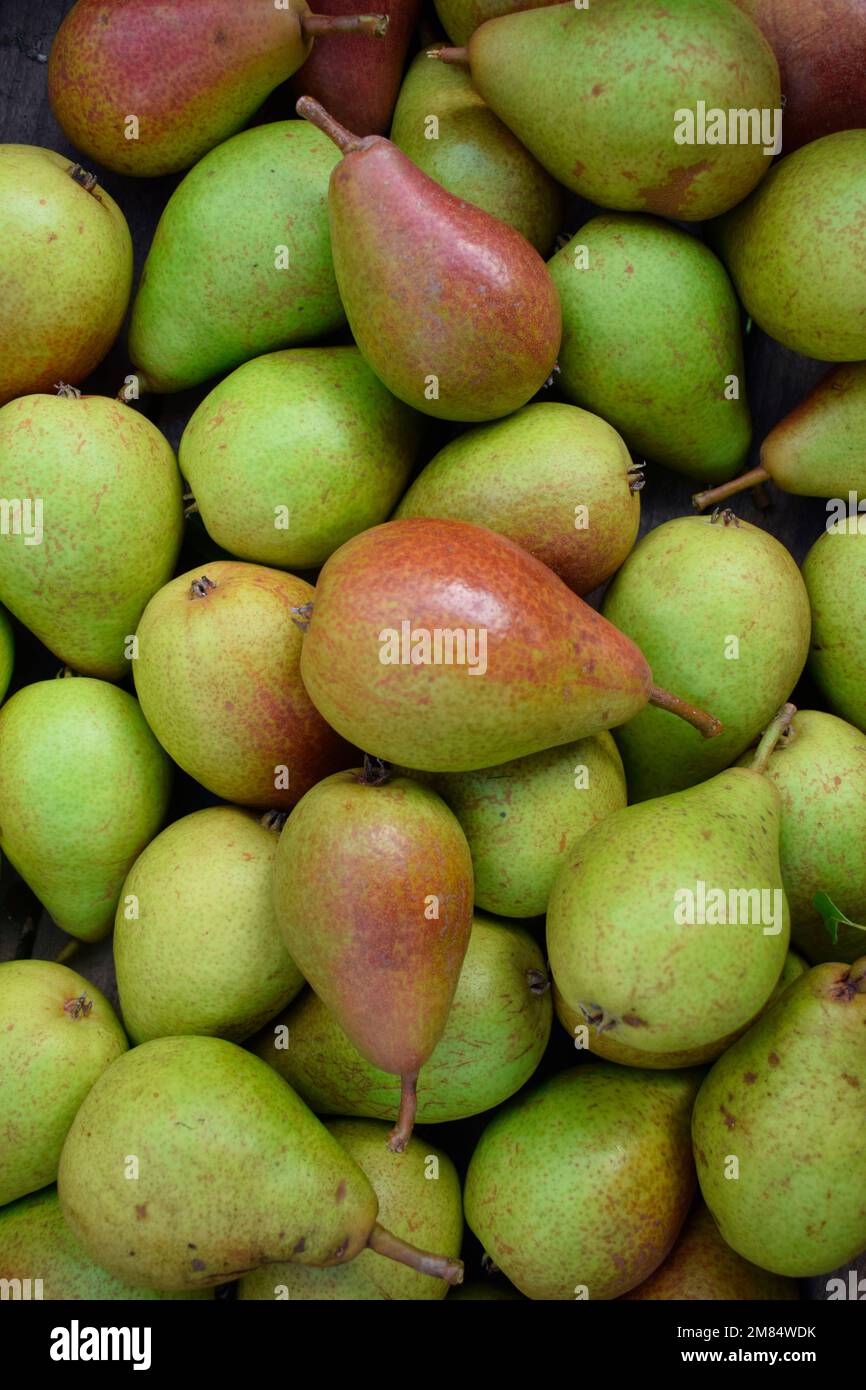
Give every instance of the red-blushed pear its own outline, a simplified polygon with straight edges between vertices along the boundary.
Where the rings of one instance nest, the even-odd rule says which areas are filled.
[[[361,1053],[381,1070],[401,1076],[401,1108],[388,1144],[398,1153],[406,1147],[415,1118],[417,1074],[443,1034],[469,940],[472,922],[473,878],[470,850],[458,821],[436,793],[404,777],[390,778],[368,758],[363,771],[344,771],[322,781],[303,798],[287,821],[279,841],[274,869],[274,899],[277,921],[293,960]]]
[[[797,1281],[773,1274],[746,1261],[726,1244],[712,1215],[704,1204],[698,1200],[693,1208],[670,1255],[647,1280],[622,1297],[626,1300],[648,1301],[688,1300],[798,1300],[799,1294]]]
[[[399,89],[410,40],[421,10],[421,0],[376,0],[375,9],[388,17],[387,32],[373,44],[365,32],[332,33],[326,44],[314,45],[309,56],[293,77],[291,86],[296,98],[306,94],[320,101],[338,120],[362,135],[387,133]],[[316,0],[316,9],[323,16],[347,16],[358,13],[359,0]]]
[[[720,732],[719,722],[656,686],[640,649],[571,591],[549,568],[505,537],[469,523],[434,518],[409,518],[386,523],[351,539],[330,557],[319,576],[310,625],[301,654],[301,673],[312,702],[332,727],[369,753],[408,768],[445,772],[489,767],[624,723],[650,702],[682,716],[709,738]]]

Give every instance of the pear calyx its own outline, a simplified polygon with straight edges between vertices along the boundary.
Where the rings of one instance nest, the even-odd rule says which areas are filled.
[[[391,1152],[401,1153],[405,1150],[413,1131],[417,1106],[417,1089],[418,1071],[405,1073],[401,1077],[401,1094],[397,1122],[388,1137],[387,1146]]]
[[[715,737],[723,731],[723,724],[718,719],[693,705],[689,702],[653,684],[649,692],[648,703],[678,716],[693,726],[707,739]]]
[[[59,398],[70,399],[81,399],[81,389],[60,380],[54,387],[55,393]]]
[[[836,1001],[843,1002],[849,1002],[858,994],[866,994],[866,957],[861,957],[845,970],[831,989],[830,997]]]
[[[98,182],[98,176],[86,170],[79,164],[75,163],[70,166],[67,172],[71,178],[87,192],[92,193]]]
[[[766,481],[770,478],[770,474],[764,467],[759,465],[736,478],[710,489],[692,495],[692,502],[697,511],[702,511],[709,506],[715,506],[730,497]]]
[[[298,115],[307,120],[330,138],[338,147],[343,155],[366,148],[374,141],[382,137],[360,137],[349,131],[333,117],[314,98],[304,95],[296,102],[296,111]]]
[[[202,577],[191,582],[189,596],[192,599],[198,599],[207,597],[217,586],[215,582],[211,581],[206,575],[200,576]]]
[[[277,809],[272,809],[263,813],[259,820],[259,824],[266,829],[275,831],[280,833],[288,817],[288,812]]]
[[[89,1016],[93,1006],[93,1001],[83,994],[67,999],[63,1006],[64,1011],[72,1018],[76,1020]]]
[[[549,975],[543,970],[536,968],[529,968],[526,972],[526,978],[529,989],[533,995],[540,996],[546,993],[551,988],[551,981]]]
[[[365,753],[363,768],[358,774],[356,779],[361,785],[372,786],[382,785],[390,779],[391,772],[386,762],[381,759]]]
[[[463,1283],[463,1263],[459,1260],[422,1251],[396,1236],[376,1222],[367,1240],[367,1247],[381,1255],[407,1265],[421,1273],[441,1278],[451,1285]]]
[[[300,25],[302,33],[309,37],[330,32],[366,32],[375,37],[384,37],[389,30],[390,16],[383,14],[351,15],[321,15],[313,13],[300,15]]]

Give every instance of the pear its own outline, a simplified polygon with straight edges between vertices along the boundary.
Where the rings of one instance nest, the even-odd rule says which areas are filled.
[[[743,1258],[774,1273],[796,1278],[824,1273],[848,1261],[866,1246],[866,1212],[861,1179],[866,1165],[866,956],[851,964],[828,963],[817,966],[794,983],[748,1033],[715,1064],[700,1089],[693,1116],[694,1149],[702,1192],[725,1241]]]
[[[466,70],[429,60],[426,51],[416,57],[404,80],[394,114],[391,139],[418,167],[457,197],[481,208],[514,228],[543,255],[549,253],[564,217],[564,191],[479,97]]]
[[[802,571],[812,611],[812,637],[808,665],[810,673],[835,713],[866,732],[866,529],[860,530],[863,521],[859,517],[825,531],[814,544],[804,560]]]
[[[646,216],[606,214],[592,218],[550,261],[550,272],[562,304],[563,337],[559,358],[559,387],[569,400],[601,415],[621,432],[632,449],[684,474],[714,482],[729,478],[744,461],[752,431],[745,393],[739,306],[726,271],[710,249],[684,230]]]
[[[640,518],[639,492],[644,483],[620,436],[604,419],[558,401],[528,405],[502,421],[467,430],[441,449],[411,485],[395,511],[397,517],[429,515],[481,524],[505,535],[547,565],[581,596],[598,587],[621,566],[636,541]]]
[[[489,19],[521,9],[537,8],[542,5],[554,3],[554,0],[435,0],[435,8],[439,19],[453,44],[464,44],[481,24]]]
[[[0,547],[0,599],[54,654],[83,674],[114,680],[124,679],[129,668],[127,647],[149,598],[173,575],[183,533],[182,485],[173,451],[158,429],[126,404],[102,396],[84,397],[64,391],[60,396],[29,395],[0,408],[0,495],[21,499],[25,509],[32,504],[32,524],[24,510],[21,534],[9,533]]]
[[[30,1281],[31,1289],[38,1280],[39,1297],[48,1301],[83,1300],[100,1301],[204,1300],[214,1298],[211,1290],[165,1293],[135,1287],[99,1268],[85,1253],[64,1221],[55,1188],[47,1187],[0,1209],[0,1280]]]
[[[83,676],[32,683],[17,692],[0,710],[0,849],[21,875],[60,928],[85,941],[99,940],[110,931],[123,881],[131,864],[159,829],[167,813],[173,768],[150,730],[134,697],[113,685]]]
[[[420,444],[420,417],[389,394],[353,347],[293,349],[269,354],[243,365],[218,384],[195,411],[180,442],[180,462],[210,537],[236,558],[279,567],[306,569],[319,567],[338,546],[358,532],[386,520],[407,483]]]
[[[30,145],[0,144],[0,406],[17,396],[48,390],[60,380],[77,384],[97,366],[115,339],[125,315],[132,283],[132,242],[124,214],[106,191],[75,161],[52,150]]]
[[[781,100],[777,62],[757,26],[726,0],[666,0],[662,16],[656,0],[595,0],[579,7],[569,3],[506,14],[489,20],[473,33],[466,49],[439,50],[447,61],[469,62],[474,85],[488,105],[561,184],[597,204],[621,210],[645,211],[689,222],[711,217],[739,203],[764,176],[776,147],[752,127],[728,141],[727,118],[722,132],[725,143],[715,143],[716,129],[708,119],[707,140],[702,139],[699,111],[776,110],[780,136]]]
[[[453,195],[428,176],[395,145],[380,136],[358,137],[341,126],[313,98],[301,97],[297,112],[327,133],[345,156],[330,175],[329,220],[334,271],[350,328],[366,362],[394,395],[427,414],[450,420],[481,421],[506,416],[524,404],[542,387],[554,367],[561,334],[561,316],[555,290],[539,253],[515,229]]]
[[[472,919],[473,879],[469,848],[458,821],[436,793],[404,777],[388,779],[368,761],[363,771],[336,773],[304,795],[284,827],[277,850],[273,886],[276,917],[287,947],[306,979],[369,1062],[401,1078],[401,1109],[389,1142],[396,1152],[404,1150],[414,1123],[418,1071],[442,1036],[469,940]]]
[[[562,1072],[503,1107],[488,1125],[470,1161],[464,1192],[465,1219],[495,1264],[520,1291],[533,1300],[614,1299],[648,1277],[668,1253],[686,1216],[694,1188],[694,1171],[689,1142],[689,1118],[700,1077],[697,1073],[627,1071],[604,1062]]]
[[[720,731],[717,721],[657,687],[640,651],[563,584],[546,566],[502,536],[464,522],[417,517],[392,521],[353,538],[331,556],[319,575],[311,620],[301,655],[302,679],[316,708],[334,729],[374,756],[423,771],[465,771],[495,765],[622,724],[650,701],[691,720],[710,738]]]
[[[335,118],[364,135],[387,133],[398,94],[408,49],[421,9],[421,0],[376,0],[375,9],[388,19],[387,31],[371,43],[368,32],[331,32],[323,45],[315,44],[310,54],[291,80],[291,89],[296,98],[306,94],[318,100],[334,114]],[[358,14],[358,0],[316,0],[317,15],[342,16]]]
[[[116,918],[113,955],[125,1028],[134,1042],[189,1033],[212,1034],[242,1042],[300,992],[304,979],[283,946],[273,911],[272,880],[278,835],[271,819],[226,805],[189,814],[160,833],[137,859],[125,881]]]
[[[154,1040],[134,1048],[104,1073],[79,1110],[66,1139],[60,1163],[58,1190],[63,1216],[87,1254],[108,1272],[138,1286],[171,1291],[207,1288],[234,1279],[262,1265],[288,1261],[322,1268],[350,1261],[368,1247],[451,1283],[462,1278],[460,1261],[419,1251],[377,1223],[377,1195],[363,1171],[280,1078],[257,1058],[223,1039],[189,1036]]]
[[[341,327],[345,320],[333,270],[327,220],[327,180],[338,156],[327,138],[304,123],[288,120],[243,132],[211,152],[180,183],[165,206],[154,236],[133,305],[129,333],[129,352],[144,388],[169,393],[195,385],[275,348],[312,341]]]
[[[275,808],[292,806],[312,784],[353,756],[312,706],[301,682],[298,665],[305,606],[314,594],[307,582],[276,570],[226,559],[180,576],[163,587],[148,604],[138,628],[134,680],[141,707],[151,728],[174,762],[217,796],[248,806]]]
[[[787,549],[770,534],[727,513],[712,517],[679,517],[659,525],[637,544],[607,591],[602,608],[605,617],[640,646],[659,681],[713,712],[723,723],[723,734],[709,742],[651,710],[643,710],[615,733],[625,767],[630,800],[638,801],[692,786],[731,764],[752,742],[791,693],[801,673],[808,650],[810,623],[808,597],[797,566]]]
[[[750,315],[764,331],[788,348],[823,361],[848,361],[866,358],[866,322],[861,307],[866,297],[866,273],[858,238],[851,232],[866,215],[866,129],[841,131],[813,142],[780,160],[754,194],[726,216],[717,229],[717,240],[739,296]]]
[[[0,606],[0,703],[5,697],[13,673],[14,663],[14,635],[11,623],[5,610]]]
[[[0,963],[0,1112],[4,1118],[0,1132],[0,1206],[55,1181],[62,1146],[77,1109],[102,1071],[128,1047],[125,1035],[108,1000],[83,977],[57,962],[29,959]],[[7,1245],[0,1230],[0,1277]],[[26,1274],[42,1276],[42,1267],[31,1267]]]
[[[763,1270],[741,1258],[722,1239],[713,1216],[702,1202],[697,1201],[670,1255],[647,1280],[622,1297],[627,1301],[710,1300],[796,1300],[800,1297],[797,1283]]]
[[[325,1128],[366,1174],[378,1199],[380,1218],[397,1236],[439,1251],[456,1260],[459,1256],[463,1229],[463,1215],[460,1182],[450,1157],[427,1141],[413,1136],[403,1153],[395,1156],[387,1151],[384,1141],[388,1126],[370,1119],[336,1119],[325,1122]],[[450,1286],[442,1279],[432,1279],[412,1268],[379,1258],[372,1250],[365,1250],[349,1263],[323,1268],[291,1263],[263,1267],[243,1277],[238,1286],[239,1300],[339,1301],[432,1300],[444,1298]]]
[[[384,33],[388,23],[380,16],[331,17],[311,14],[305,0],[281,0],[263,5],[254,0],[211,0],[205,5],[165,0],[155,7],[151,0],[77,0],[62,22],[51,48],[48,69],[48,91],[54,115],[69,139],[88,156],[121,173],[150,177],[185,169],[246,124],[271,91],[295,72],[310,54],[315,35],[343,30]]]
[[[493,920],[479,913],[474,916],[468,947],[442,1036],[419,1072],[417,1122],[427,1124],[463,1119],[495,1107],[519,1090],[536,1070],[546,1047],[552,1024],[549,983],[540,949],[532,936],[517,925]],[[318,996],[309,990],[248,1045],[276,1069],[314,1111],[396,1120],[401,1089],[396,1078],[373,1066],[360,1054]]]

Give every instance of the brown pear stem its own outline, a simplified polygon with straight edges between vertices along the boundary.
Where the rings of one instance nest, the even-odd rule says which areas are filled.
[[[711,738],[721,734],[724,726],[718,719],[679,697],[659,687],[652,685],[649,694],[649,703],[676,715],[689,723],[701,733],[704,738]]]
[[[383,14],[351,15],[337,16],[308,13],[300,16],[300,25],[302,33],[308,37],[331,32],[366,32],[376,37],[383,37],[388,31],[390,21],[388,16]]]
[[[411,1136],[415,1120],[417,1104],[417,1072],[409,1072],[401,1075],[401,1100],[396,1124],[388,1138],[388,1148],[393,1152],[399,1153],[404,1151]]]
[[[314,98],[304,95],[296,102],[296,112],[330,137],[342,152],[346,154],[362,147],[362,139],[346,129],[322,107]]]
[[[417,1271],[433,1277],[441,1278],[451,1285],[463,1283],[463,1265],[461,1260],[423,1251],[405,1242],[377,1222],[368,1237],[367,1246],[378,1254],[407,1265]]]
[[[765,731],[757,747],[750,769],[758,774],[762,774],[766,772],[769,760],[780,738],[790,724],[793,717],[796,712],[796,708],[792,703],[788,702],[781,707],[772,721]]]
[[[692,500],[693,504],[698,511],[703,511],[706,507],[717,505],[730,497],[768,480],[770,475],[764,467],[759,466],[750,470],[736,478],[718,486],[693,495]]]
[[[451,47],[445,45],[430,49],[426,52],[428,57],[453,65],[468,67],[470,63],[469,51],[468,47]]]

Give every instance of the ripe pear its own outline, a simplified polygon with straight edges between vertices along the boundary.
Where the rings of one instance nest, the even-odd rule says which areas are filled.
[[[0,405],[18,396],[48,390],[59,381],[76,383],[88,376],[106,354],[118,333],[126,311],[132,283],[132,242],[123,212],[94,178],[68,157],[38,146],[0,144]]]
[[[622,1297],[627,1301],[710,1300],[798,1300],[799,1294],[797,1282],[770,1273],[741,1258],[722,1239],[713,1216],[702,1202],[697,1201],[670,1255],[647,1280]]]
[[[236,558],[279,567],[306,569],[319,567],[338,546],[358,532],[386,520],[406,485],[418,451],[421,417],[390,395],[353,346],[289,350],[265,355],[241,366],[213,389],[190,418],[180,444],[181,468],[194,493],[197,507],[212,539]]]
[[[610,577],[625,559],[636,541],[640,518],[639,493],[643,483],[619,434],[600,417],[564,403],[543,402],[526,406],[503,421],[468,429],[446,445],[421,472],[396,508],[395,517],[428,515],[480,524],[507,536],[552,569],[579,595],[589,593]]]
[[[85,397],[64,393],[58,396],[32,394],[0,408],[0,495],[34,504],[32,529],[24,513],[21,534],[8,536],[0,549],[0,599],[55,655],[83,674],[119,681],[129,673],[128,644],[149,598],[173,575],[183,534],[182,483],[172,448],[158,429],[128,405],[102,396]]]
[[[468,947],[444,1030],[419,1074],[417,1120],[424,1125],[461,1119],[495,1107],[520,1089],[536,1070],[546,1048],[551,1026],[550,990],[544,959],[532,935],[515,924],[496,921],[479,913],[474,916]],[[309,990],[249,1044],[250,1048],[283,1076],[314,1111],[396,1120],[400,1104],[399,1080],[366,1061],[316,994]]]
[[[500,1109],[487,1127],[470,1161],[464,1192],[465,1219],[495,1264],[522,1293],[533,1300],[614,1299],[648,1277],[667,1255],[686,1216],[694,1189],[694,1171],[689,1141],[689,1119],[700,1073],[627,1071],[607,1063],[596,1063],[562,1072]]]
[[[0,963],[0,1112],[4,1118],[0,1130],[0,1206],[55,1181],[62,1145],[77,1110],[99,1075],[127,1048],[127,1040],[109,1002],[87,980],[60,963],[27,959]],[[7,1246],[0,1231],[0,1277]],[[43,1275],[43,1269],[34,1266],[26,1272],[36,1277]]]
[[[395,520],[353,538],[331,556],[319,575],[312,615],[301,658],[302,678],[314,705],[333,728],[377,758],[425,771],[465,771],[495,765],[622,724],[650,701],[691,720],[710,738],[718,733],[717,721],[658,688],[640,650],[568,589],[546,566],[501,535],[464,522],[417,517]]]
[[[866,297],[866,272],[859,239],[852,231],[866,216],[866,129],[842,131],[815,141],[780,160],[757,190],[723,219],[717,229],[718,243],[740,298],[751,316],[764,331],[788,348],[823,361],[851,361],[866,358],[866,320],[861,307]]]
[[[401,1111],[389,1143],[396,1152],[405,1148],[415,1118],[417,1075],[443,1033],[467,947],[472,922],[473,878],[470,851],[458,821],[437,794],[405,777],[387,779],[368,762],[363,771],[340,772],[318,784],[304,796],[282,830],[276,856],[273,886],[276,917],[287,948],[306,979],[369,1062],[401,1078]]]
[[[491,108],[561,184],[593,202],[614,209],[644,211],[691,222],[714,216],[739,203],[764,176],[775,148],[768,147],[767,135],[750,128],[747,138],[711,144],[715,129],[708,120],[708,140],[701,140],[699,102],[707,110],[775,110],[781,127],[781,102],[778,67],[771,49],[755,24],[725,0],[667,0],[661,13],[656,0],[595,0],[579,7],[566,3],[491,18],[471,35],[467,49],[440,50],[448,61],[469,62],[474,85]]]
[[[121,173],[149,177],[185,169],[246,124],[271,91],[295,72],[310,54],[315,35],[345,28],[376,34],[386,29],[381,16],[355,16],[349,20],[311,14],[305,0],[282,0],[262,5],[253,0],[210,0],[204,5],[162,0],[77,0],[62,22],[51,48],[48,69],[48,91],[54,115],[69,139],[92,158]]]
[[[0,709],[0,848],[60,928],[85,941],[99,940],[110,931],[124,878],[133,861],[159,829],[167,813],[172,777],[172,766],[150,730],[134,697],[113,685],[88,677],[70,677],[33,683],[20,690]]]
[[[348,1262],[368,1247],[452,1283],[463,1277],[459,1260],[422,1253],[377,1223],[377,1196],[362,1170],[281,1079],[257,1058],[223,1039],[189,1036],[154,1040],[136,1047],[105,1072],[79,1109],[64,1145],[57,1181],[64,1218],[88,1255],[107,1271],[136,1285],[163,1290],[201,1289],[235,1279],[261,1265],[289,1261],[320,1267]]]
[[[738,519],[728,512],[715,517],[679,517],[658,526],[639,542],[606,592],[602,610],[606,618],[638,644],[652,667],[655,679],[715,714],[723,723],[723,734],[709,742],[651,709],[642,711],[616,732],[632,802],[692,786],[728,766],[748,747],[793,690],[807,657],[810,628],[809,604],[803,580],[789,551],[767,532]]]
[[[333,113],[336,119],[362,134],[387,134],[398,93],[408,50],[421,8],[421,0],[376,0],[374,8],[389,20],[386,32],[371,43],[368,32],[331,32],[324,44],[315,44],[310,55],[294,75],[290,85],[295,98],[307,94],[318,100]],[[316,15],[343,16],[358,14],[358,0],[315,0]]]
[[[745,393],[739,306],[726,271],[710,249],[686,231],[646,216],[606,214],[592,218],[550,261],[550,271],[563,308],[563,338],[559,358],[559,387],[570,401],[600,414],[621,432],[632,449],[684,474],[714,482],[728,478],[744,462],[752,429]]]
[[[0,606],[0,703],[5,697],[12,676],[14,665],[14,635],[11,623],[5,609]]]
[[[834,712],[866,733],[866,529],[849,529],[850,522],[839,528],[825,531],[807,553],[802,569],[812,611],[812,639],[809,655],[809,671]],[[853,523],[859,528],[863,520],[858,516]]]
[[[694,1149],[702,1192],[726,1243],[747,1260],[777,1274],[800,1277],[822,1274],[855,1257],[866,1245],[866,1219],[862,1182],[866,1159],[866,956],[851,964],[829,963],[817,966],[796,981],[746,1035],[715,1064],[700,1089],[693,1116]]]
[[[313,98],[301,97],[296,110],[328,134],[344,155],[330,177],[329,220],[334,271],[350,328],[366,361],[393,394],[424,413],[449,420],[480,421],[506,416],[524,404],[542,387],[554,367],[561,334],[559,303],[544,262],[533,247],[511,227],[477,207],[461,201],[428,176],[394,144],[380,136],[357,137],[340,125]]]
[[[473,86],[469,73],[459,68],[430,60],[425,51],[416,57],[405,78],[394,113],[390,139],[426,173],[455,196],[478,207],[511,226],[545,256],[550,250],[565,216],[564,191],[486,105]]]
[[[162,214],[150,248],[132,310],[128,349],[144,388],[172,393],[193,386],[272,349],[315,340],[341,327],[345,320],[332,265],[327,216],[327,181],[338,154],[323,134],[295,120],[260,126],[234,137],[203,158],[174,191]]]
[[[384,1141],[388,1126],[374,1120],[345,1118],[326,1121],[324,1127],[365,1173],[378,1199],[380,1219],[399,1237],[438,1251],[456,1260],[459,1256],[463,1231],[463,1212],[459,1178],[450,1157],[429,1142],[413,1136],[402,1154],[389,1154]],[[239,1300],[341,1301],[428,1300],[444,1299],[449,1287],[443,1279],[431,1279],[411,1267],[383,1260],[371,1250],[363,1250],[350,1263],[321,1268],[293,1263],[262,1267],[243,1277],[238,1286]]]
[[[555,0],[435,0],[435,8],[439,19],[453,44],[465,44],[473,32],[486,20],[522,9],[536,8],[551,3]]]
[[[311,785],[353,756],[312,706],[301,681],[298,663],[302,640],[303,609],[314,594],[307,582],[277,570],[226,559],[175,578],[155,595],[145,610],[137,632],[138,652],[134,665],[135,686],[146,720],[172,760],[214,794],[242,805],[273,809],[292,806]]]

